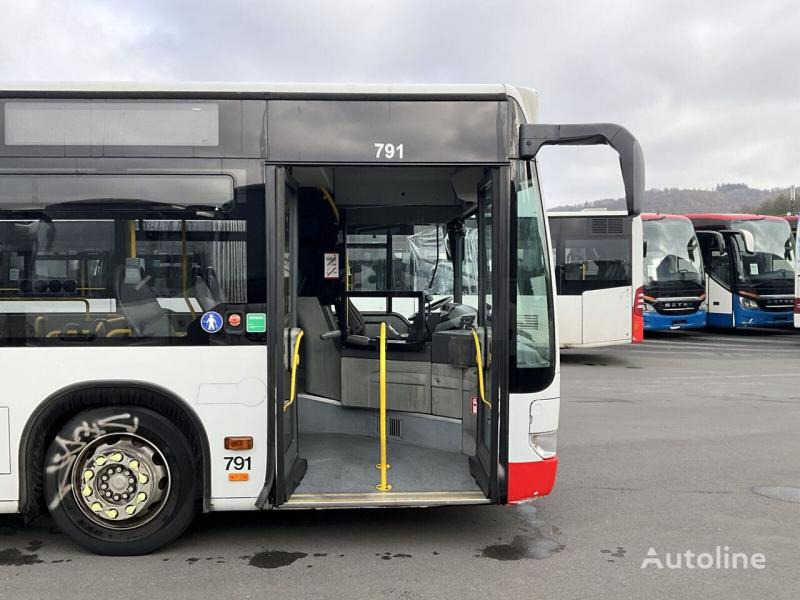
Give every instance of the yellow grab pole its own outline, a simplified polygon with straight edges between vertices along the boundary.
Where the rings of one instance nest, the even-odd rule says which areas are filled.
[[[284,404],[283,410],[286,411],[294,403],[296,396],[296,381],[297,369],[300,363],[300,343],[304,334],[304,330],[299,330],[298,334],[295,340],[294,351],[291,360],[290,392],[290,397]]]
[[[129,258],[136,258],[137,256],[136,250],[137,246],[136,231],[136,220],[128,220],[129,230]]]
[[[484,377],[482,353],[479,336],[475,328],[472,328],[472,335],[476,351],[476,360],[479,384],[479,391],[481,400],[486,406],[491,407],[491,402],[485,398]]]
[[[379,415],[380,421],[379,429],[380,433],[380,463],[376,466],[380,471],[380,483],[375,487],[380,491],[390,491],[392,487],[387,480],[387,470],[389,466],[387,463],[387,450],[386,446],[387,442],[386,423],[386,323],[382,322],[380,328],[379,382],[380,411]]]

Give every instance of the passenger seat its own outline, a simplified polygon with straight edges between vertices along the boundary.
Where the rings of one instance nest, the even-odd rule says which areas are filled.
[[[116,295],[119,306],[127,319],[136,336],[141,337],[170,337],[171,330],[168,312],[161,307],[151,286],[152,277],[144,275],[141,260],[134,258],[128,258],[124,265],[118,268],[116,274]]]

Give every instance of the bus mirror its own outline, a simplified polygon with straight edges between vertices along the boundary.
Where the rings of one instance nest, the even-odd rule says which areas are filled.
[[[605,144],[610,146],[619,154],[628,214],[632,216],[640,214],[645,185],[644,157],[640,144],[628,130],[619,125],[607,123],[591,124],[524,124],[520,126],[519,138],[519,156],[523,159],[533,159],[543,145],[594,145]]]
[[[695,236],[689,240],[687,246],[687,250],[690,260],[695,260],[695,251],[698,245],[698,242]]]
[[[700,244],[703,248],[704,252],[708,252],[709,254],[716,253],[717,256],[722,257],[727,256],[727,248],[724,236],[718,231],[697,231],[696,234]]]
[[[739,233],[741,233],[743,239],[745,250],[748,254],[755,254],[755,241],[753,233],[747,230],[743,230]]]

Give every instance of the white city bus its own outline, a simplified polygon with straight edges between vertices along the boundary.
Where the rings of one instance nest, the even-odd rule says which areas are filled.
[[[643,239],[642,222],[637,204],[626,211],[586,210],[575,212],[547,212],[553,249],[558,308],[559,345],[563,348],[607,346],[642,342],[643,338]]]
[[[625,129],[610,125],[536,125],[536,93],[507,86],[69,85],[20,84],[0,91],[0,366],[5,388],[0,404],[0,512],[33,515],[47,511],[66,535],[93,552],[121,555],[149,552],[180,536],[197,511],[515,503],[547,495],[554,485],[559,407],[559,363],[549,246],[534,158],[542,144],[610,144],[620,153],[626,187],[634,197],[641,193],[643,169],[639,144]],[[419,240],[433,233],[438,248],[431,267]],[[357,308],[367,298],[371,311]]]

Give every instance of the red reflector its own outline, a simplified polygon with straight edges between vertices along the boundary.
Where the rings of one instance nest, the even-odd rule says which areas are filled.
[[[643,320],[644,304],[644,296],[643,287],[638,287],[635,293],[632,314],[632,343],[639,343],[643,341],[644,337],[644,324]]]
[[[796,314],[800,314],[800,298],[796,297],[794,300],[794,313]]]
[[[227,450],[236,450],[241,451],[248,450],[252,450],[253,446],[253,438],[248,436],[242,436],[236,437],[233,436],[224,438],[224,448]]]
[[[534,462],[509,463],[507,474],[507,497],[509,504],[547,495],[551,492],[555,484],[558,462],[558,456]]]
[[[242,322],[242,316],[237,313],[233,313],[228,316],[228,325],[232,327],[239,327]]]

